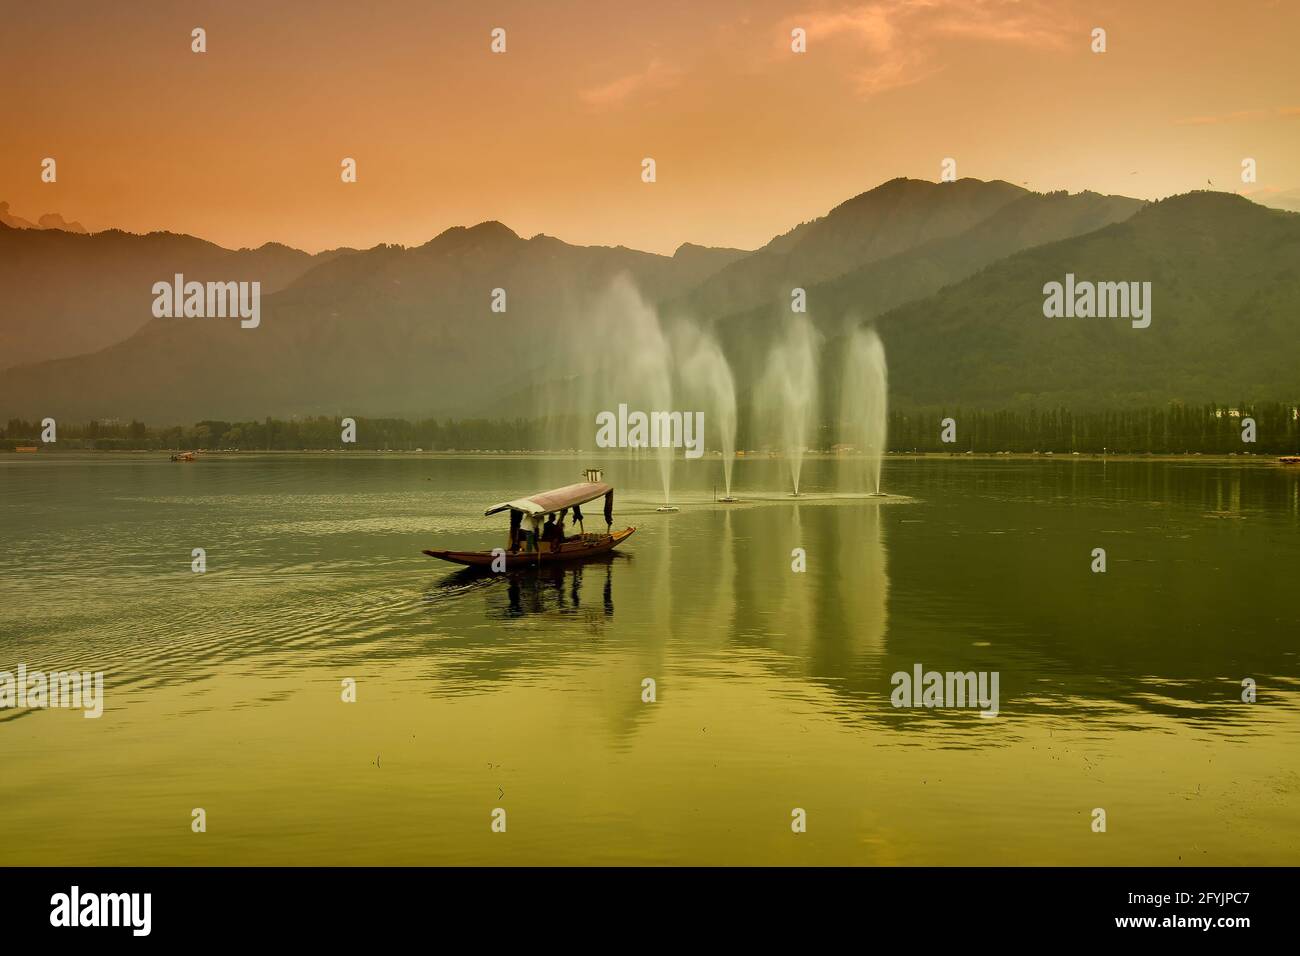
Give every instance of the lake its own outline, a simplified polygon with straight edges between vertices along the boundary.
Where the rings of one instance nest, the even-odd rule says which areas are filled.
[[[547,457],[330,454],[204,456],[189,465],[150,455],[0,455],[0,669],[104,671],[104,713],[98,720],[71,709],[0,709],[0,837],[8,864],[1295,864],[1300,862],[1300,661],[1297,657],[1300,472],[1263,459],[889,458],[881,498],[833,496],[853,463],[824,457],[803,463],[802,499],[788,499],[783,461],[737,460],[731,505],[713,502],[717,459],[675,463],[672,514],[660,514],[659,472],[652,461]],[[639,528],[610,560],[506,576],[471,575],[420,554],[425,547],[488,548],[505,543],[505,516],[482,517],[490,504],[574,481],[593,463],[616,488],[615,525]],[[998,716],[967,708],[893,707],[893,674],[923,670],[998,673]],[[191,571],[192,549],[206,550],[206,572]],[[207,832],[192,831],[193,809],[203,808]],[[506,833],[492,832],[495,809],[505,810]],[[355,680],[356,702],[343,702],[343,681]],[[807,832],[792,832],[794,810],[803,810]],[[605,530],[596,504],[586,527]],[[1242,701],[1247,677],[1258,699]]]

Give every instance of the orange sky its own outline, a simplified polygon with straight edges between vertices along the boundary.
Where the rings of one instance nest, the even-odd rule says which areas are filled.
[[[13,3],[6,0],[0,43],[0,198],[27,220],[52,211],[90,227],[185,231],[232,247],[276,240],[313,251],[339,245],[420,244],[448,226],[498,218],[520,233],[670,252],[683,241],[749,248],[895,175],[937,180],[942,157],[955,157],[959,175],[1152,198],[1196,188],[1291,190],[1300,185],[1300,3],[1290,0],[1156,0],[1105,2],[974,0],[615,2],[441,3],[411,0],[260,0]],[[1259,185],[1242,187],[1239,163],[1247,155],[1258,160]],[[339,163],[345,155],[358,159],[359,183],[341,184]],[[658,161],[658,182],[642,184],[639,164],[646,155]],[[790,29],[808,29],[808,53],[790,52]],[[506,28],[508,53],[491,54],[489,31]],[[58,183],[40,183],[41,159],[58,161]],[[208,53],[189,51],[195,25],[208,30]],[[1107,29],[1108,53],[1090,52],[1090,31]]]

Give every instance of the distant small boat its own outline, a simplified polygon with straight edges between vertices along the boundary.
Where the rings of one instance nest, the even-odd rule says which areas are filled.
[[[1300,464],[1300,455],[1294,456],[1281,456],[1277,459],[1279,463],[1291,465]]]
[[[453,563],[474,567],[492,567],[495,560],[503,570],[515,570],[558,562],[581,560],[608,553],[637,531],[635,526],[602,534],[581,532],[570,536],[564,535],[563,524],[569,511],[580,525],[583,520],[581,505],[604,497],[604,516],[609,530],[612,526],[613,487],[598,480],[590,480],[495,505],[484,512],[485,517],[508,509],[511,516],[508,540],[504,548],[482,551],[424,550],[425,555]],[[600,473],[594,470],[586,473],[589,479],[599,479]],[[525,520],[534,526],[531,531],[523,531]],[[543,527],[543,518],[554,517]]]
[[[194,452],[185,452],[171,455],[169,459],[173,462],[192,462],[196,460]]]
[[[38,450],[38,446],[33,445],[31,446],[15,446],[15,452],[20,453],[36,453]]]

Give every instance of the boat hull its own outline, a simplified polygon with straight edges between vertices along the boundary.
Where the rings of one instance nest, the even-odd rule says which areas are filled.
[[[506,570],[517,570],[558,563],[581,560],[607,554],[637,530],[634,526],[610,534],[584,536],[581,540],[564,542],[557,551],[527,552],[507,552],[503,554]],[[472,567],[490,567],[499,556],[490,551],[458,551],[425,549],[423,554],[452,563]]]

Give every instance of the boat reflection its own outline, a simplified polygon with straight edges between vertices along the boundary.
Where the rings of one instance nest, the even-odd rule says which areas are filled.
[[[613,568],[618,562],[630,560],[627,555],[613,552],[581,562],[548,565],[505,573],[496,573],[480,568],[465,568],[450,575],[438,583],[436,590],[442,592],[485,592],[485,615],[490,619],[510,619],[536,615],[579,615],[609,618],[614,615]]]

